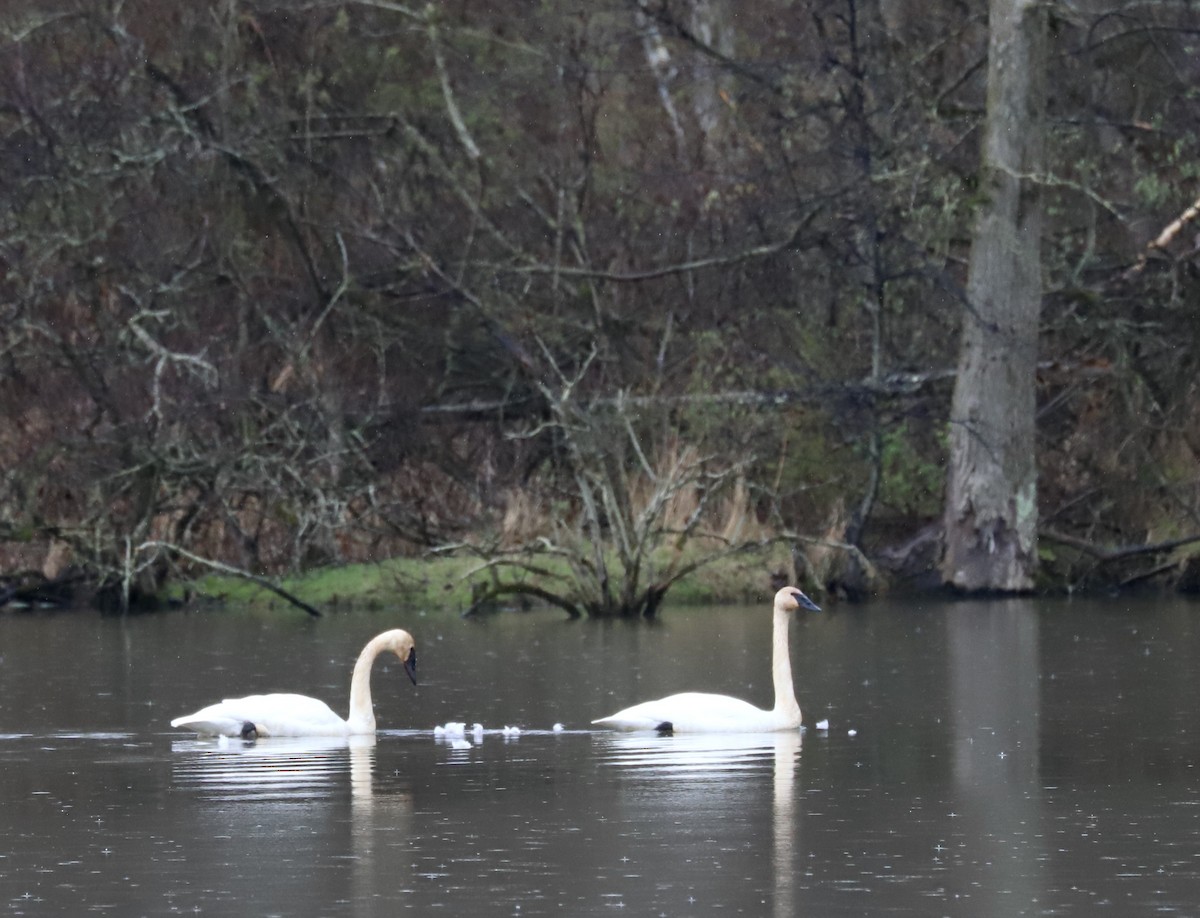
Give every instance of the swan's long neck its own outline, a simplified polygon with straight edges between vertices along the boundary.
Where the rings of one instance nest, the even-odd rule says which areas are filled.
[[[375,721],[370,686],[371,670],[376,659],[386,643],[386,639],[381,635],[368,643],[359,655],[353,670],[350,690],[349,713],[347,720],[351,733],[373,733],[375,729]]]
[[[790,726],[799,726],[801,722],[801,712],[795,695],[790,662],[789,637],[789,613],[776,605],[774,612],[772,666],[775,697],[774,716]]]

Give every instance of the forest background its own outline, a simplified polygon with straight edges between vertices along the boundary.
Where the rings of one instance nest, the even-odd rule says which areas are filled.
[[[987,95],[987,5],[955,0],[659,0],[409,4],[379,0],[8,0],[0,27],[0,600],[97,600],[123,609],[215,570],[266,580],[322,567],[400,558],[458,558],[477,603],[532,597],[593,614],[652,614],[669,587],[717,565],[728,588],[762,596],[774,578],[853,596],[938,583],[947,443]],[[1037,384],[1039,588],[1072,589],[1163,583],[1194,590],[1200,581],[1189,547],[1200,528],[1197,259],[1200,249],[1200,9],[1191,2],[1049,2],[1045,155],[1043,265]],[[417,588],[409,572],[388,583],[393,600]],[[756,575],[719,566],[749,556]]]

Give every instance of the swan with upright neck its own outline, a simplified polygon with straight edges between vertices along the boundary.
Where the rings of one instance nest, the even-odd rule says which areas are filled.
[[[380,634],[367,643],[357,660],[352,673],[348,718],[342,719],[324,702],[304,695],[285,693],[264,694],[224,700],[206,707],[193,714],[172,719],[171,727],[191,730],[203,735],[265,737],[342,736],[374,734],[376,727],[370,688],[371,669],[380,653],[393,652],[400,660],[411,681],[416,684],[416,654],[412,635],[401,629],[393,629]]]
[[[772,667],[775,701],[773,710],[762,710],[742,700],[723,695],[694,692],[681,693],[635,705],[607,717],[594,720],[594,724],[627,731],[650,730],[676,733],[695,732],[718,733],[770,732],[797,729],[801,723],[801,711],[795,696],[791,670],[788,638],[790,615],[801,609],[821,611],[799,588],[789,586],[778,591],[774,598]]]

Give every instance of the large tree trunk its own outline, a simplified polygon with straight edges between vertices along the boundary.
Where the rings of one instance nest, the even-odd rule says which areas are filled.
[[[1019,591],[1031,588],[1036,562],[1035,374],[1041,293],[1040,248],[1042,206],[1039,182],[1044,131],[1046,27],[1045,6],[1036,0],[991,0],[987,111],[981,182],[985,195],[972,244],[961,350],[951,414],[950,457],[944,523],[943,581],[965,591]]]

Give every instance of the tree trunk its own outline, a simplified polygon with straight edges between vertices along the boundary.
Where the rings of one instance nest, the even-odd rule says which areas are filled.
[[[1036,564],[1035,378],[1041,293],[1040,250],[1042,204],[1039,180],[1044,132],[1046,28],[1045,6],[1034,0],[991,0],[987,107],[981,185],[985,195],[972,242],[958,374],[951,411],[950,454],[944,524],[943,581],[965,591],[1020,591],[1030,589]]]

